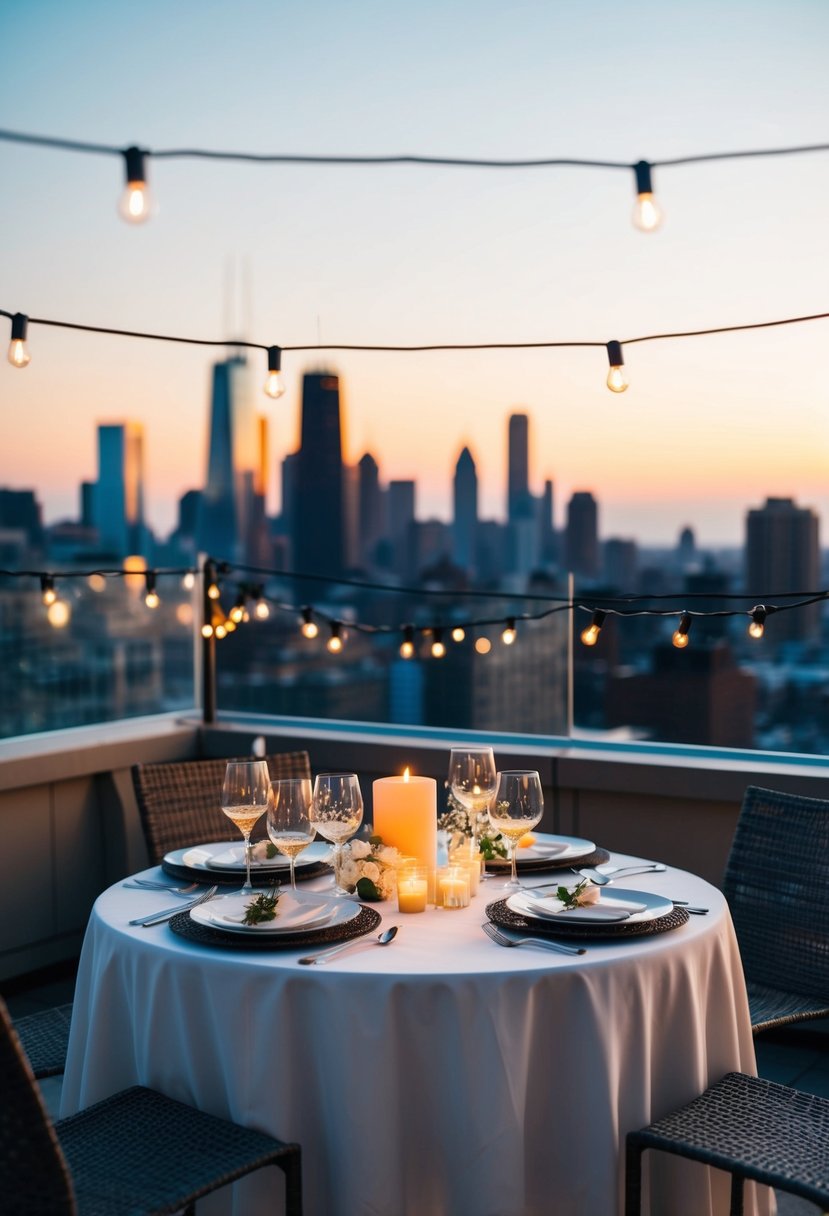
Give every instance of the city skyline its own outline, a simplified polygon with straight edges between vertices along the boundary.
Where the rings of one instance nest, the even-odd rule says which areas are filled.
[[[601,170],[506,172],[401,168],[266,167],[150,161],[150,181],[160,209],[147,226],[131,230],[115,215],[122,168],[117,160],[6,144],[0,146],[0,208],[14,237],[5,250],[2,307],[44,317],[154,332],[320,346],[319,358],[348,384],[347,461],[381,448],[388,479],[417,479],[421,511],[448,520],[453,461],[467,445],[477,465],[484,517],[499,514],[505,495],[503,415],[523,410],[533,416],[533,483],[554,479],[559,503],[586,486],[599,493],[606,532],[666,545],[690,522],[704,544],[738,544],[745,506],[788,495],[829,517],[829,421],[821,362],[827,323],[632,347],[625,352],[630,388],[621,398],[607,392],[603,350],[501,351],[408,355],[328,354],[323,344],[598,340],[818,313],[826,308],[816,267],[829,251],[821,205],[829,189],[828,155],[749,160],[656,170],[653,186],[666,215],[662,230],[646,237],[632,227],[633,177]],[[517,14],[487,2],[446,7],[426,0],[416,14],[360,0],[348,9],[320,0],[279,10],[253,0],[230,26],[216,4],[156,9],[165,29],[93,0],[66,7],[47,0],[16,13],[17,37],[0,45],[0,100],[20,130],[112,143],[276,151],[639,159],[809,144],[824,141],[829,89],[821,49],[829,38],[829,10],[804,0],[743,6],[591,3],[574,9],[529,2]],[[0,457],[0,483],[40,485],[50,520],[74,512],[76,483],[93,476],[92,426],[115,415],[144,426],[149,523],[169,531],[178,495],[200,481],[206,458],[207,361],[197,349],[31,327],[32,365],[2,372],[0,395],[11,419]],[[315,361],[285,353],[286,396],[268,408],[274,460],[295,449],[302,375]],[[255,71],[252,29],[284,48],[277,72]],[[152,87],[126,91],[122,81],[140,79],[152,61]],[[234,82],[217,105],[216,79]]]

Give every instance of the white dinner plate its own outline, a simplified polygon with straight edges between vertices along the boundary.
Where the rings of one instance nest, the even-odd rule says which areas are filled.
[[[242,920],[246,906],[251,902],[251,897],[236,893],[211,900],[190,910],[191,920],[210,928],[246,934],[271,935],[300,933],[344,924],[358,916],[361,909],[359,904],[350,900],[295,897],[287,890],[281,896],[277,905],[277,914],[274,920],[252,925],[245,925]]]
[[[517,863],[532,861],[536,862],[547,860],[558,862],[574,861],[588,856],[596,850],[595,842],[581,838],[554,835],[533,832],[535,843],[531,846],[517,849],[516,854]],[[486,865],[500,864],[510,866],[507,858],[497,858]]]
[[[673,902],[663,896],[647,892],[620,889],[615,887],[611,892],[603,888],[598,904],[566,911],[551,891],[548,895],[541,891],[515,893],[508,898],[507,905],[510,910],[521,916],[542,921],[549,925],[559,919],[570,923],[601,924],[637,923],[653,920],[665,915],[673,910]]]
[[[174,850],[165,855],[164,862],[169,865],[189,868],[206,872],[223,869],[241,873],[245,873],[244,848],[243,844],[233,845],[226,841]],[[298,868],[330,859],[331,849],[327,843],[315,841],[297,857],[296,864]],[[263,861],[252,860],[251,872],[268,872],[289,871],[289,860],[281,854]]]

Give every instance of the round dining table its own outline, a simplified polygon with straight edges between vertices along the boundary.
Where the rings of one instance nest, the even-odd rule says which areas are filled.
[[[503,876],[490,876],[467,907],[400,915],[393,900],[373,905],[398,932],[392,944],[381,949],[369,938],[322,966],[299,965],[302,949],[243,950],[186,940],[165,924],[142,928],[127,922],[175,903],[169,894],[116,884],[100,895],[92,910],[79,967],[61,1109],[65,1116],[130,1085],[143,1084],[206,1111],[302,1144],[306,1216],[623,1216],[625,1134],[686,1103],[729,1070],[757,1071],[740,955],[726,901],[718,890],[691,873],[671,868],[618,881],[627,890],[659,893],[709,910],[666,933],[581,940],[585,954],[567,955],[531,946],[503,949],[481,931],[487,905],[504,897]],[[719,1216],[728,1212],[728,1175],[664,1154],[647,1153],[643,1216]],[[204,1212],[250,1216],[281,1211],[281,1181],[274,1170],[263,1170],[204,1202]],[[773,1209],[769,1192],[748,1185],[746,1211],[761,1216]],[[303,892],[331,891],[327,874],[302,884]],[[166,879],[157,867],[140,877]]]

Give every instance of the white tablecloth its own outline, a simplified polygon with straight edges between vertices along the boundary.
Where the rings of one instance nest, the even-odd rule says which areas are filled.
[[[624,887],[659,892],[711,908],[672,933],[588,945],[588,954],[577,958],[529,948],[504,950],[481,932],[485,903],[501,897],[501,878],[489,880],[468,909],[399,916],[391,905],[377,905],[385,922],[401,925],[395,944],[383,949],[367,944],[322,967],[298,967],[300,951],[248,953],[187,943],[167,927],[129,928],[129,918],[170,905],[170,896],[112,886],[93,908],[82,952],[62,1100],[65,1115],[134,1083],[145,1084],[211,1112],[302,1143],[307,1216],[608,1216],[623,1211],[624,1135],[694,1097],[729,1070],[756,1071],[740,957],[727,907],[719,892],[689,872],[671,871],[624,880]],[[727,1177],[661,1154],[652,1156],[650,1216],[711,1216],[728,1212]],[[212,1201],[206,1210],[252,1216],[279,1209],[281,1179],[265,1171]],[[764,1190],[758,1207],[746,1211],[768,1211]],[[326,887],[322,878],[305,889]]]

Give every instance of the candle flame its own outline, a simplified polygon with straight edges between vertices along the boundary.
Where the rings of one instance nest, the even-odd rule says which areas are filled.
[[[408,766],[404,770],[403,777],[405,782],[408,782],[410,777],[410,771]]]

